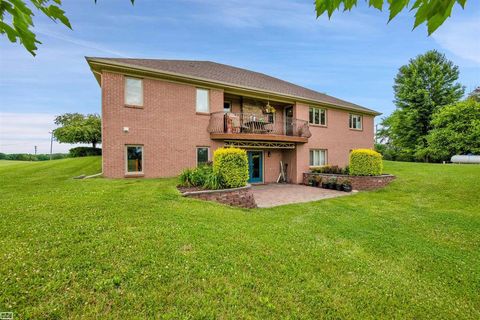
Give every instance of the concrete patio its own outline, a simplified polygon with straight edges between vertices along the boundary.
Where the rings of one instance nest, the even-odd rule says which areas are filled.
[[[265,185],[256,185],[252,186],[252,190],[257,206],[261,208],[271,207],[295,203],[301,203],[349,195],[350,193],[339,191],[294,184],[267,184]]]

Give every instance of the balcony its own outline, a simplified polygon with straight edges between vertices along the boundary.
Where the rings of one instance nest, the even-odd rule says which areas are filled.
[[[302,143],[306,143],[311,135],[307,121],[296,119],[289,117],[283,117],[281,121],[275,121],[275,117],[270,114],[247,113],[221,112],[216,112],[211,114],[208,130],[210,134],[211,139],[226,140],[224,139],[235,140],[253,140]]]

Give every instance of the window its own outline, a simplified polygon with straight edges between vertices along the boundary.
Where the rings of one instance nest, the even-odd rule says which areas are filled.
[[[196,95],[196,111],[199,112],[208,113],[209,111],[209,91],[205,89],[201,89],[197,88]]]
[[[349,127],[352,129],[361,130],[362,128],[362,116],[360,115],[350,114],[349,117]]]
[[[231,112],[231,102],[227,101],[225,101],[224,104],[224,112],[227,113]]]
[[[125,77],[125,104],[127,105],[138,106],[143,106],[143,80],[141,79]]]
[[[327,154],[326,150],[322,149],[314,149],[310,150],[310,166],[321,166],[326,165],[327,162],[326,155]]]
[[[126,159],[127,173],[142,173],[143,171],[143,146],[139,146],[129,145],[131,146],[126,146]]]
[[[275,113],[266,113],[266,116],[268,123],[273,124],[275,123]]]
[[[309,112],[309,123],[312,124],[320,125],[325,126],[326,124],[326,110],[327,109],[310,107]]]
[[[199,165],[206,164],[209,160],[209,148],[207,147],[197,147],[197,166]]]

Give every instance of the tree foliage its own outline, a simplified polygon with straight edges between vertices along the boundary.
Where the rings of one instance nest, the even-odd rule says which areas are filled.
[[[66,113],[55,118],[55,124],[61,126],[54,130],[53,133],[56,140],[62,143],[91,143],[94,149],[97,143],[101,143],[101,119],[99,115],[93,114],[84,115],[77,113]]]
[[[459,75],[459,68],[437,51],[433,50],[410,60],[409,64],[401,67],[395,79],[394,87],[396,110],[388,117],[382,120],[382,129],[379,133],[392,147],[397,149],[402,155],[402,160],[428,160],[426,151],[428,146],[427,135],[432,128],[431,120],[434,113],[442,107],[459,101],[464,93],[464,88],[457,82]]]
[[[477,87],[477,88],[473,90],[473,91],[469,93],[468,98],[469,99],[471,99],[477,102],[480,102],[480,87]]]
[[[433,115],[432,124],[433,128],[429,133],[427,138],[429,143],[428,150],[431,158],[438,161],[449,160],[453,155],[460,154],[480,154],[480,103],[472,99],[467,100],[450,105],[439,110]]]
[[[453,6],[457,3],[463,8],[465,8],[466,0],[416,0],[412,1],[408,0],[365,0],[368,5],[381,11],[388,3],[389,17],[389,22],[399,14],[403,10],[408,8],[411,3],[410,11],[415,12],[414,29],[420,25],[426,22],[429,35],[433,33],[451,14]],[[317,16],[318,17],[327,12],[329,19],[335,10],[340,10],[343,5],[343,11],[349,11],[358,4],[358,0],[315,0]]]
[[[71,29],[72,27],[69,20],[61,8],[62,4],[62,0],[0,0],[0,34],[5,35],[13,43],[20,41],[27,51],[34,55],[38,44],[42,43],[36,37],[35,33],[32,30],[34,26],[33,21],[34,14],[32,9],[36,9],[54,21],[59,22]],[[133,4],[135,0],[130,0]]]

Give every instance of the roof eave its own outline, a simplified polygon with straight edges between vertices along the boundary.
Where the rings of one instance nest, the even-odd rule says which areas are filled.
[[[100,85],[101,85],[101,72],[105,69],[118,67],[127,69],[133,71],[150,73],[160,78],[165,77],[174,78],[177,80],[183,80],[198,81],[198,82],[215,86],[240,89],[264,94],[270,96],[277,96],[283,98],[287,98],[296,101],[313,104],[318,104],[332,107],[344,110],[348,110],[375,116],[381,115],[382,114],[374,110],[366,110],[341,106],[327,102],[281,93],[245,86],[224,82],[211,80],[206,78],[190,76],[173,72],[161,71],[153,68],[143,67],[121,62],[112,62],[111,60],[98,58],[85,57],[91,69]]]

